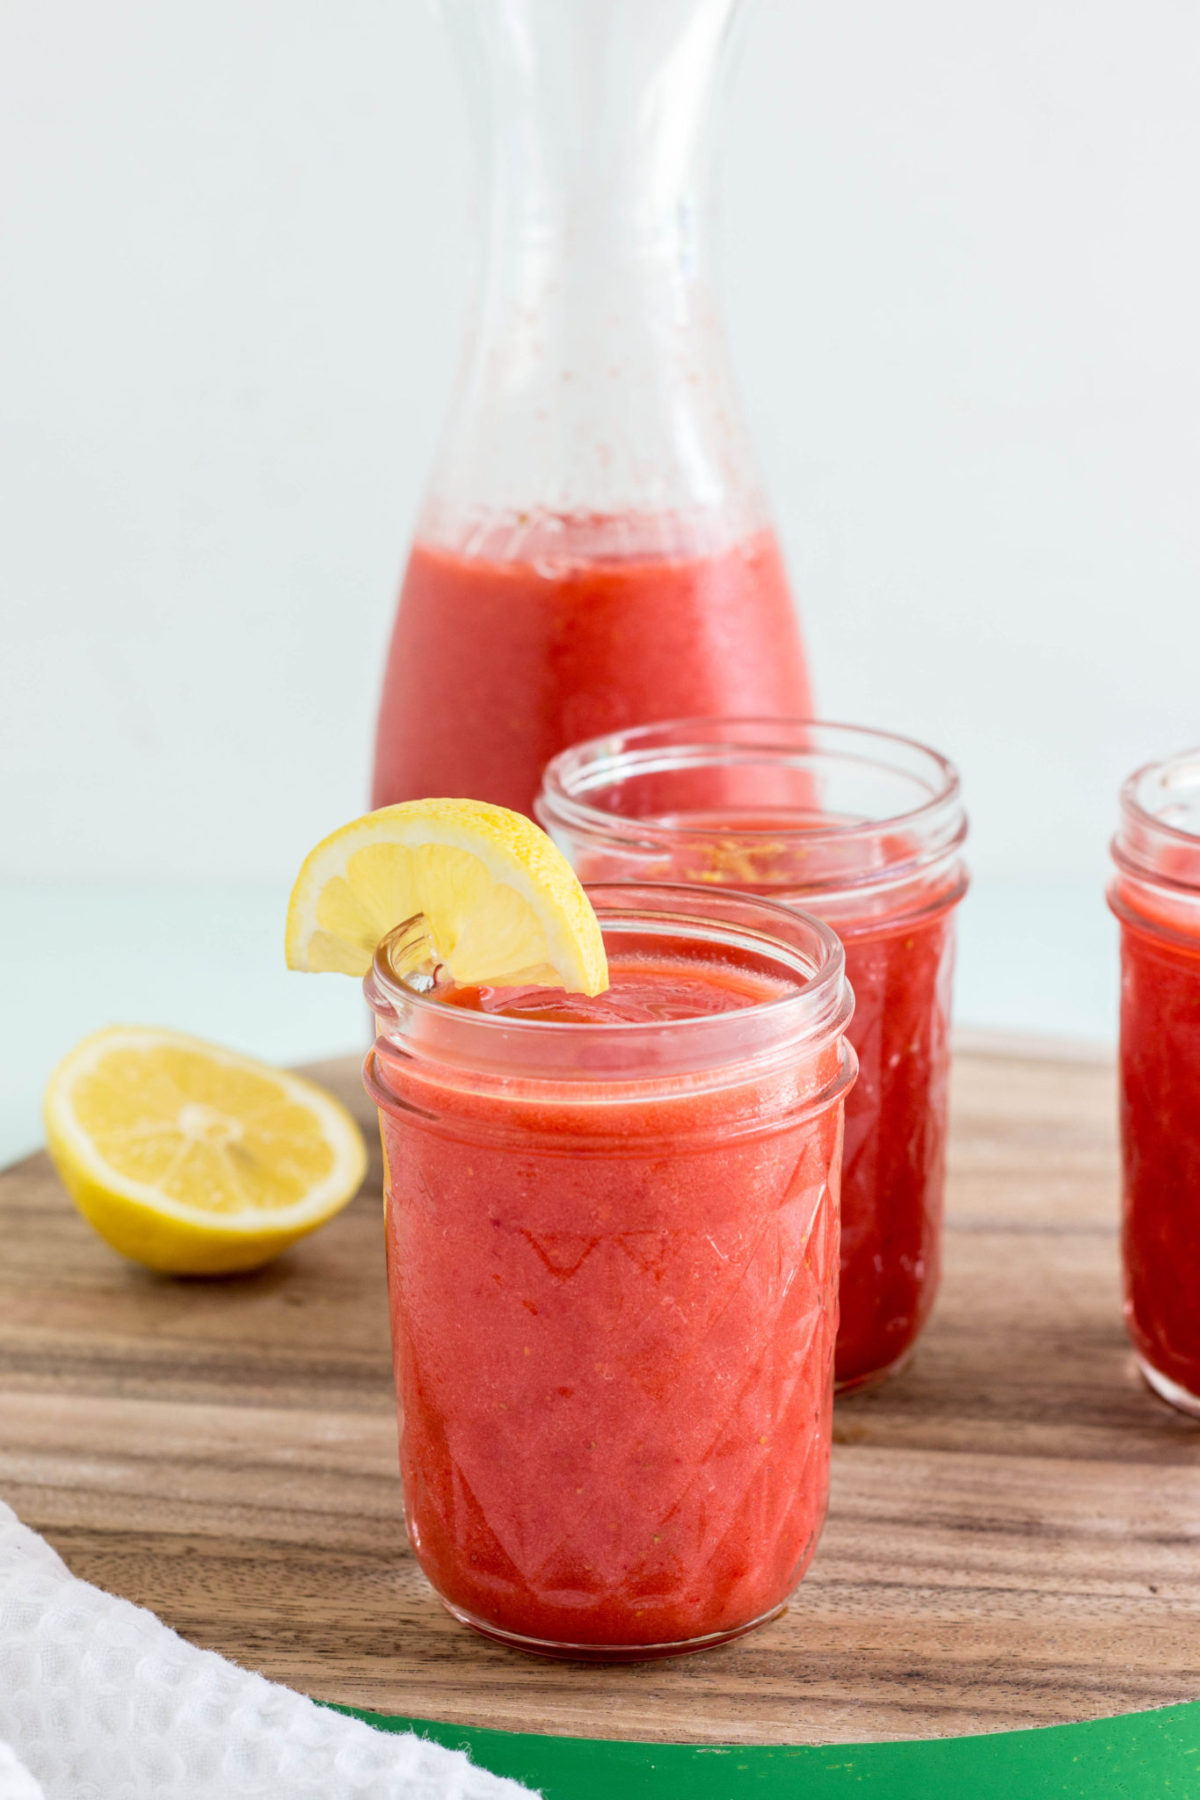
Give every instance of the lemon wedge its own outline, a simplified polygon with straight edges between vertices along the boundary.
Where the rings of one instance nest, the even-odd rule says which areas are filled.
[[[490,804],[459,799],[428,799],[387,806],[345,825],[318,844],[303,864],[289,900],[285,953],[291,969],[365,975],[379,943],[397,926],[421,914],[437,960],[460,985],[547,985],[595,996],[608,987],[607,960],[598,920],[572,868],[547,835],[523,815]]]
[[[84,1039],[53,1071],[45,1093],[44,1112],[50,1156],[79,1210],[109,1244],[128,1257],[158,1271],[189,1274],[225,1273],[258,1267],[336,1213],[355,1195],[366,1170],[362,1135],[347,1110],[315,1084],[207,1042],[160,1028],[117,1026]]]

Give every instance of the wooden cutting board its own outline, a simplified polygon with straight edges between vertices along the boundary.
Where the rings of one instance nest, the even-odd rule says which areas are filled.
[[[1099,1717],[1200,1694],[1200,1428],[1153,1398],[1136,1377],[1122,1330],[1118,1289],[1113,1075],[1109,1064],[1004,1045],[960,1051],[956,1062],[945,1286],[934,1320],[910,1367],[888,1385],[838,1404],[830,1518],[811,1571],[784,1618],[731,1647],[669,1663],[605,1669],[528,1660],[472,1637],[442,1613],[405,1547],[398,1482],[382,1256],[378,1154],[363,1195],[326,1230],[258,1276],[196,1283],[157,1278],[121,1262],[79,1220],[42,1155],[0,1173],[0,1495],[49,1538],[77,1574],[152,1608],[188,1637],[316,1696],[389,1712],[523,1731],[696,1742],[799,1743],[949,1735]],[[313,1071],[351,1103],[376,1140],[353,1060]]]

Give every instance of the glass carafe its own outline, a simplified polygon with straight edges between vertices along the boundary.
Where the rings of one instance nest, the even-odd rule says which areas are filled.
[[[545,762],[572,741],[679,714],[806,714],[810,706],[806,667],[784,569],[734,391],[708,263],[705,191],[714,98],[744,0],[442,0],[462,56],[485,174],[484,256],[458,384],[411,549],[385,676],[375,759],[374,805],[429,794],[476,797],[530,812]]]

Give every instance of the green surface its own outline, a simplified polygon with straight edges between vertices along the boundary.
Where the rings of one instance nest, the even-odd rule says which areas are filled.
[[[1100,1721],[977,1737],[850,1746],[794,1747],[697,1747],[513,1734],[339,1708],[385,1731],[412,1730],[443,1745],[466,1750],[480,1766],[527,1783],[550,1800],[661,1800],[681,1795],[693,1800],[844,1800],[863,1795],[870,1800],[1159,1800],[1200,1800],[1200,1702]]]

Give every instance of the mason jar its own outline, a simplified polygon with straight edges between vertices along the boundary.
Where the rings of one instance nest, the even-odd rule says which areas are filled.
[[[594,1000],[543,989],[416,993],[394,975],[383,947],[364,985],[379,1033],[365,1065],[384,1145],[387,1259],[406,1513],[413,1550],[438,1595],[457,1619],[514,1647],[559,1657],[626,1660],[675,1654],[734,1638],[779,1613],[813,1554],[826,1509],[837,1301],[838,1191],[843,1105],[856,1065],[845,1035],[852,1005],[840,943],[827,925],[756,898],[679,887],[602,885],[591,890],[608,952],[612,987]]]
[[[1125,1319],[1141,1369],[1151,1388],[1180,1409],[1200,1416],[1200,1060],[1200,749],[1140,769],[1125,782],[1120,795],[1120,823],[1111,848],[1116,871],[1108,890],[1109,903],[1121,926],[1120,1119],[1123,1171],[1122,1239]]]
[[[879,1379],[902,1364],[929,1318],[940,1276],[949,1063],[949,1027],[956,909],[968,885],[961,852],[967,828],[957,772],[942,756],[920,744],[878,731],[801,719],[684,719],[591,740],[560,754],[547,767],[537,813],[584,879],[682,880],[739,889],[807,910],[833,927],[843,942],[856,1005],[850,1036],[859,1060],[859,1078],[847,1101],[842,1189],[841,1321],[837,1349],[837,1384],[843,1391]]]

